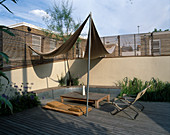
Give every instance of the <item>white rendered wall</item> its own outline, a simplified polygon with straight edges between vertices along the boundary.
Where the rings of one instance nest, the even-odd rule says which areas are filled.
[[[113,58],[108,58],[92,60],[91,62],[90,81],[90,85],[109,86],[114,86],[118,81],[123,79],[123,78],[127,77],[131,78],[136,77],[143,80],[149,80],[153,77],[158,78],[163,81],[169,81],[170,83],[170,56],[163,56],[159,57],[135,57]],[[38,66],[12,70],[6,72],[7,75],[11,81],[12,82],[19,86],[23,83],[28,83],[28,85],[32,88],[28,90],[36,90],[48,88],[53,87],[55,87],[59,85],[57,76],[61,77],[61,75],[65,76],[67,71],[66,64],[63,60],[62,62],[59,62],[41,65]],[[80,83],[82,83],[86,84],[87,78],[87,60],[79,59],[75,60],[70,60],[69,63],[71,73],[73,77],[79,77],[80,79],[79,78]]]

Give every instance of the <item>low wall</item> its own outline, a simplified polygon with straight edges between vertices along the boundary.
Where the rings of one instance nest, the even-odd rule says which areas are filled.
[[[170,56],[162,56],[160,57],[131,57],[111,58],[106,58],[99,60],[93,60],[91,61],[90,80],[90,85],[95,85],[112,86],[120,80],[121,80],[126,77],[131,78],[132,78],[136,77],[145,81],[149,81],[152,77],[157,78],[158,78],[163,81],[169,81],[170,83]],[[71,65],[72,74],[76,74],[80,76],[82,82],[86,82],[86,77],[88,77],[84,73],[86,69],[87,65],[82,62],[83,61],[72,61],[73,69],[72,71],[72,67]]]
[[[91,62],[90,79],[90,85],[109,86],[114,86],[118,81],[124,79],[122,78],[127,77],[131,78],[136,77],[143,80],[149,80],[153,77],[158,78],[163,81],[169,81],[170,83],[170,56],[163,56],[159,57],[130,57],[112,58],[108,58],[92,60]],[[29,89],[28,88],[29,91],[42,89],[46,88],[55,87],[59,85],[58,80],[58,76],[60,79],[61,75],[65,76],[67,74],[66,61],[61,61],[63,62],[59,62],[41,65],[38,66],[19,69],[8,71],[6,73],[10,80],[14,83],[20,87],[23,82],[24,85],[28,85]],[[82,59],[79,59],[75,60],[71,60],[69,61],[70,71],[72,75],[72,76],[81,78],[79,79],[80,83],[82,83],[86,84],[87,78],[87,60]]]
[[[24,86],[28,86],[28,91],[30,91],[42,89],[46,88],[55,87],[59,85],[58,80],[61,76],[65,76],[68,70],[67,69],[65,60],[60,62],[44,64],[32,67],[17,69],[5,72],[11,82],[18,86],[18,87],[23,89],[23,85],[21,88],[22,83]],[[8,81],[4,82],[7,83],[7,82]]]
[[[60,100],[60,96],[67,93],[75,91],[78,92],[82,93],[82,86],[72,86],[68,87],[55,87],[48,89],[40,90],[36,91],[37,95],[38,95],[39,99],[56,99]],[[120,94],[120,90],[119,88],[109,87],[111,88],[99,87],[95,87],[91,86],[90,88],[90,92],[99,93],[111,94],[110,95],[111,99],[115,98],[116,97]]]

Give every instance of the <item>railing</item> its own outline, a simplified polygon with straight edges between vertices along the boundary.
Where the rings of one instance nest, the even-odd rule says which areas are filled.
[[[7,64],[4,63],[3,67],[6,68],[15,68],[17,67],[33,65],[42,63],[66,59],[67,54],[59,55],[58,56],[45,58],[46,57],[41,57],[30,51],[27,45],[30,45],[35,49],[39,51],[46,52],[50,51],[56,47],[58,47],[62,45],[62,41],[59,41],[55,39],[55,37],[51,38],[47,36],[41,34],[37,34],[14,29],[10,29],[15,35],[14,37],[9,35],[6,33],[1,31],[0,34],[0,51],[2,51],[6,53],[9,57],[9,63]],[[170,31],[165,32],[148,33],[142,34],[137,34],[121,35],[115,36],[101,37],[101,39],[106,48],[110,48],[114,46],[115,46],[115,49],[113,53],[103,57],[112,57],[135,56],[157,56],[170,55]],[[83,58],[84,56],[86,44],[86,39],[81,39],[81,43],[76,43],[73,47],[68,53],[68,58],[71,59]]]
[[[115,54],[109,55],[112,57],[113,55],[116,56],[157,56],[170,55],[170,31],[165,32],[148,33],[142,34],[133,34],[116,36],[108,37],[103,37],[101,38],[106,47],[108,47],[115,46],[115,48],[116,48],[114,53]]]

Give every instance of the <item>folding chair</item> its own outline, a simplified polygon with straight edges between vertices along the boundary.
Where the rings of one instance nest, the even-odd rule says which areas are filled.
[[[130,100],[128,100],[128,98],[124,98],[125,97],[119,98],[115,98],[114,102],[111,103],[115,106],[115,110],[110,113],[113,115],[114,115],[122,111],[123,112],[127,115],[132,119],[135,119],[138,115],[139,114],[134,108],[133,104],[137,102],[137,100],[141,98],[145,93],[147,89],[151,87],[151,85],[149,85],[149,86],[145,88],[145,89],[141,91],[137,94],[136,98],[131,98],[129,97],[129,99],[132,99]],[[129,108],[137,114],[133,117],[124,110],[127,108]],[[142,104],[138,103],[139,104],[143,107],[142,108],[141,110],[145,109],[144,108],[144,106]],[[122,101],[118,103],[116,101]],[[123,104],[123,108],[122,106]]]

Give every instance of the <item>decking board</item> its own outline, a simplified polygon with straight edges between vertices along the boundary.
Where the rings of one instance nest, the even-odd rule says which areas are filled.
[[[84,116],[80,116],[80,117],[62,113],[49,110],[45,110],[40,107],[36,107],[10,116],[0,116],[0,134],[40,134],[68,134],[97,134],[108,135],[112,134],[127,135],[136,134],[141,135],[145,134],[150,135],[154,134],[155,135],[170,135],[170,103],[152,102],[141,102],[145,107],[144,111],[139,113],[138,117],[134,120],[130,120],[127,116],[122,113],[115,115],[111,115],[109,112],[109,106],[105,104],[101,105],[100,109],[93,108],[93,110],[89,113],[88,117]]]

